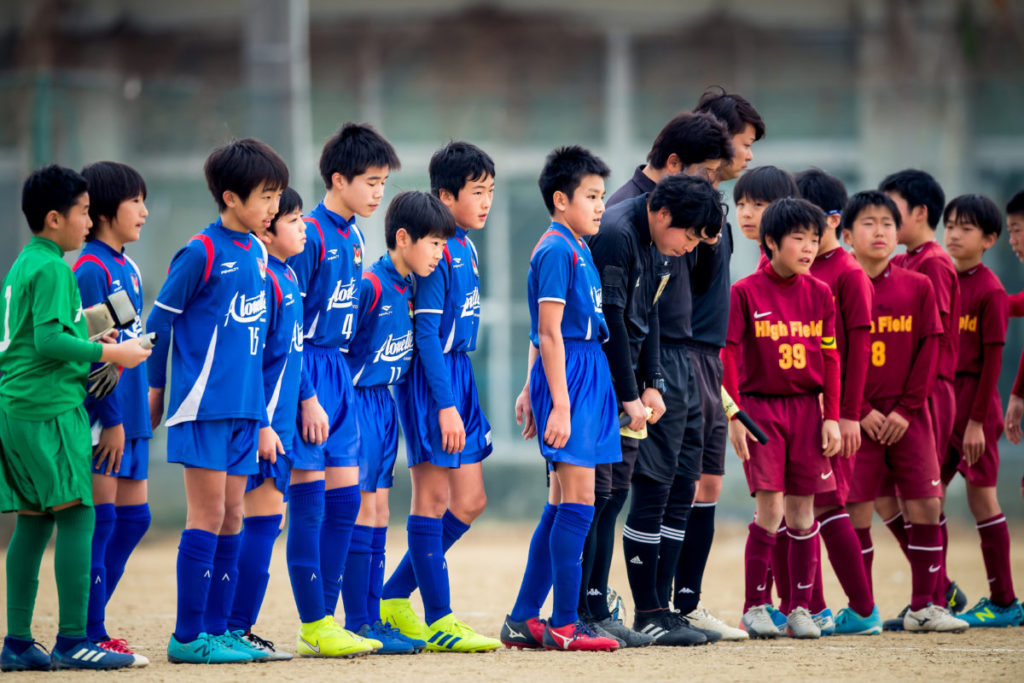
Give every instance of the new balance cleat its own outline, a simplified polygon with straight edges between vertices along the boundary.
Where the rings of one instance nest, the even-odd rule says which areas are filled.
[[[769,603],[765,605],[765,606],[772,621],[775,625],[779,635],[783,637],[787,636],[787,618],[786,614],[779,610]]]
[[[787,635],[794,638],[801,639],[816,639],[821,637],[821,631],[813,617],[807,609],[803,607],[794,607],[787,617]]]
[[[449,614],[429,625],[430,634],[426,641],[427,651],[442,652],[487,652],[500,648],[502,641],[479,634],[466,624],[458,620],[453,613]]]
[[[701,605],[697,605],[699,606],[686,616],[691,625],[699,629],[706,631],[715,631],[721,634],[722,640],[729,641],[739,641],[746,640],[750,637],[747,632],[743,630],[729,626],[710,613],[708,610]]]
[[[253,661],[268,661],[270,656],[266,653],[251,646],[248,641],[242,638],[241,631],[236,632],[228,631],[224,633],[216,636],[210,636],[211,641],[217,642],[223,647],[239,652],[247,656]]]
[[[294,657],[291,653],[280,651],[276,649],[273,642],[262,638],[251,632],[244,632],[240,630],[235,630],[234,635],[244,640],[249,647],[266,655],[266,661],[288,661]]]
[[[742,626],[750,638],[759,639],[770,639],[779,637],[781,635],[768,609],[771,605],[761,605],[749,608],[744,614],[741,619]]]
[[[689,646],[706,644],[709,639],[701,632],[684,623],[668,610],[664,609],[651,612],[636,612],[634,620],[633,630],[649,635],[654,639],[653,645],[662,646]]]
[[[52,670],[72,669],[89,670],[110,670],[131,667],[135,661],[133,655],[112,652],[99,647],[84,637],[81,639],[68,646],[65,650],[60,650],[55,646],[51,652],[50,661]]]
[[[359,637],[373,639],[381,642],[382,647],[374,651],[373,654],[391,655],[406,654],[412,654],[416,652],[409,640],[402,636],[400,632],[391,627],[385,627],[379,622],[373,625],[365,624],[356,632]]]
[[[109,651],[133,656],[134,660],[133,667],[138,668],[148,666],[149,662],[148,658],[136,653],[130,649],[125,639],[114,639],[108,638],[107,640],[96,643],[99,647]]]
[[[883,631],[891,632],[894,631],[904,631],[904,619],[910,608],[909,604],[902,609],[896,618],[888,619],[883,622]]]
[[[919,610],[909,610],[904,618],[904,630],[912,632],[929,632],[960,633],[966,631],[969,627],[968,622],[953,616],[946,608],[931,604]]]
[[[253,661],[251,657],[240,651],[226,647],[206,633],[200,633],[196,639],[188,642],[181,642],[172,634],[167,650],[168,661],[172,663],[211,664],[246,663]]]
[[[628,628],[621,620],[611,617],[605,619],[588,623],[592,630],[602,635],[606,634],[620,641],[625,648],[647,647],[654,643],[654,639],[651,635]]]
[[[821,636],[829,636],[834,634],[836,629],[836,623],[831,610],[827,606],[824,610],[812,615],[812,619],[819,629]]]
[[[502,628],[499,635],[499,639],[506,648],[513,649],[536,649],[543,648],[543,639],[546,626],[545,621],[535,617],[522,621],[513,621],[510,615],[506,615]]]
[[[346,630],[336,623],[333,616],[328,615],[317,621],[301,624],[297,639],[297,652],[300,657],[338,657],[345,658],[366,655],[383,646],[380,641],[363,638]]]
[[[7,635],[4,639],[3,649],[0,653],[0,670],[5,672],[12,671],[48,671],[51,667],[51,655],[40,642],[32,640],[21,639]]]
[[[412,609],[409,598],[393,598],[391,599],[381,600],[380,609],[381,620],[384,624],[388,624],[397,629],[408,638],[424,641],[430,636],[428,625]]]
[[[614,651],[618,649],[619,645],[617,640],[600,636],[594,633],[586,624],[578,620],[559,628],[554,628],[547,623],[543,637],[543,647],[547,650],[582,651]]]
[[[856,613],[853,609],[848,607],[841,609],[835,618],[835,635],[877,635],[882,632],[883,626],[877,606],[875,606],[869,616],[864,617]]]
[[[968,604],[968,599],[956,582],[950,581],[945,594],[946,606],[952,614],[958,614],[964,611]]]
[[[669,617],[673,622],[684,627],[698,632],[704,635],[707,643],[711,644],[720,641],[723,637],[721,632],[713,629],[706,629],[696,626],[690,622],[688,618],[677,611],[670,609],[668,611]]]
[[[998,606],[987,598],[983,597],[972,607],[958,618],[969,624],[970,628],[1019,626],[1024,624],[1024,610],[1019,600],[1014,600],[1009,606]]]

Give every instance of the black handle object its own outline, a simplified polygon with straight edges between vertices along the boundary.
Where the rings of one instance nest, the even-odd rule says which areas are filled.
[[[747,413],[740,408],[726,391],[723,386],[721,389],[721,397],[724,410],[728,418],[736,418],[747,428],[757,441],[763,445],[769,442],[768,436],[763,431],[750,417]]]

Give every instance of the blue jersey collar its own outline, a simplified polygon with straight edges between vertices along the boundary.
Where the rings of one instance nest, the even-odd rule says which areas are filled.
[[[318,208],[322,209],[325,216],[338,228],[347,231],[353,226],[355,225],[356,218],[356,214],[354,213],[351,219],[347,220],[339,214],[332,211],[325,206],[323,202],[321,202]]]

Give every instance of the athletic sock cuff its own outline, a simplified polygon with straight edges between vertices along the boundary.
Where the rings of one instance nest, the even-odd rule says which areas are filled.
[[[368,554],[372,552],[373,528],[365,525],[354,525],[349,548],[349,553],[357,553]]]
[[[371,545],[371,550],[374,554],[385,553],[386,547],[387,527],[374,527]]]
[[[457,518],[451,511],[446,509],[441,521],[444,529],[445,536],[451,537],[453,542],[457,540],[469,530],[470,525]]]
[[[116,520],[117,512],[114,503],[107,503],[105,504],[99,504],[94,506],[96,523],[112,523]]]
[[[329,489],[325,491],[325,500],[328,505],[350,505],[354,504],[358,505],[360,501],[360,492],[358,484],[349,486]]]
[[[976,524],[976,528],[980,530],[989,527],[999,524],[1006,524],[1005,513],[1000,513],[987,519],[978,521]]]
[[[208,531],[197,529],[187,529],[182,532],[180,543],[178,547],[179,553],[192,560],[208,564],[212,562],[218,543],[218,536]]]
[[[117,506],[115,509],[118,520],[126,520],[149,523],[152,518],[150,508],[147,502],[136,505],[131,505]]]
[[[587,534],[590,528],[594,513],[594,506],[574,503],[563,503],[558,506],[555,522],[571,529],[584,536]]]
[[[243,521],[244,525],[244,529],[246,533],[256,533],[264,535],[277,535],[284,515],[269,515],[267,516],[255,516],[245,517]]]
[[[443,532],[443,525],[441,519],[409,514],[407,521],[407,528],[408,532],[428,536],[441,536]]]
[[[290,502],[294,505],[295,503],[312,504],[318,501],[323,501],[325,494],[325,483],[323,479],[314,481],[295,484],[291,484],[288,488],[288,497]]]

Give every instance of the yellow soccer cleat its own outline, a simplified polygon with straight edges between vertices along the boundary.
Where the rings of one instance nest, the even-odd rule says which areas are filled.
[[[363,638],[346,630],[336,623],[333,616],[328,615],[318,621],[302,624],[297,639],[297,653],[304,657],[354,657],[368,654],[382,647],[382,642],[373,639]]]
[[[426,647],[427,651],[442,652],[485,652],[495,650],[501,647],[501,642],[497,639],[478,634],[470,627],[456,618],[455,614],[451,613],[429,625],[429,635],[425,639],[427,643]]]
[[[412,608],[408,598],[381,599],[380,608],[381,621],[397,629],[404,635],[409,638],[426,641],[430,634],[430,630],[426,623],[420,618]]]

